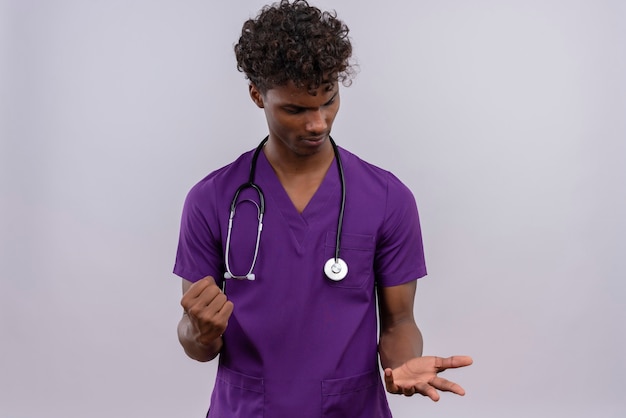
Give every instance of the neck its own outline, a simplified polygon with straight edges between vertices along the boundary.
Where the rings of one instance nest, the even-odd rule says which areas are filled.
[[[298,176],[323,172],[324,174],[335,159],[334,151],[329,139],[325,142],[318,151],[312,154],[304,155],[297,154],[270,137],[263,150],[264,154],[276,173],[280,176]]]

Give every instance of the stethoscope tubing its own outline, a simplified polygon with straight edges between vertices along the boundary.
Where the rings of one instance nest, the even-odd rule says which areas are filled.
[[[224,279],[242,279],[255,280],[255,276],[253,272],[259,250],[260,237],[263,226],[262,222],[265,211],[265,198],[262,189],[254,182],[258,157],[265,144],[266,144],[270,136],[266,136],[257,147],[252,157],[248,181],[238,187],[231,202],[225,252],[225,263],[226,271],[224,274]],[[259,198],[259,205],[252,201],[257,206],[258,218],[258,225],[254,256],[251,267],[246,275],[234,275],[230,269],[229,260],[230,241],[233,221],[239,196],[242,191],[249,188],[253,188],[257,193]],[[340,249],[346,198],[346,189],[344,171],[343,166],[338,147],[330,135],[329,140],[332,146],[338,170],[341,187],[341,200],[337,224],[336,237],[336,243],[334,257],[327,261],[324,267],[324,271],[327,277],[335,282],[341,280],[346,276],[348,268],[345,262],[340,259]]]
[[[338,169],[341,187],[341,200],[339,213],[338,218],[336,236],[335,259],[336,264],[339,259],[340,252],[341,236],[342,231],[344,214],[345,210],[346,192],[344,172],[343,167],[342,161],[340,157],[338,148],[332,137],[329,136],[329,139],[334,151],[336,162]]]

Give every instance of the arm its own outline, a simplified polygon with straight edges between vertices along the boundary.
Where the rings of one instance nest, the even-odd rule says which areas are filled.
[[[465,394],[464,388],[437,375],[449,368],[463,367],[472,364],[472,358],[465,356],[458,356],[443,358],[431,356],[422,357],[423,339],[413,317],[413,304],[416,288],[416,280],[402,285],[378,289],[379,298],[380,332],[379,352],[385,375],[385,383],[388,392],[410,396],[417,393],[430,397],[434,401],[438,401],[440,397],[438,390],[451,392],[461,395]]]
[[[178,325],[178,338],[186,353],[190,358],[204,362],[214,359],[220,352],[223,344],[222,335],[227,326],[229,318],[233,310],[233,305],[215,283],[212,277],[208,276],[194,284],[183,279],[183,297],[181,301],[184,311],[183,315]]]
[[[423,340],[414,318],[413,309],[416,290],[416,280],[399,286],[378,288],[380,324],[380,332],[379,351],[382,368],[397,368],[408,360],[422,355]]]

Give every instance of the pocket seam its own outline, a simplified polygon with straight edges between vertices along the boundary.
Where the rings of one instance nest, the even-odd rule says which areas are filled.
[[[378,372],[374,371],[344,378],[322,380],[322,397],[341,395],[360,391],[378,385],[380,377]],[[342,386],[338,391],[334,390],[330,390],[327,386],[334,382],[338,383],[343,382]],[[348,388],[345,387],[349,381],[362,381],[362,384],[352,386]]]
[[[371,255],[372,263],[375,256],[375,237],[372,235],[360,234],[342,233],[342,239],[340,249],[340,257],[344,259],[348,265],[348,277],[340,281],[327,281],[329,286],[336,288],[351,289],[362,289],[370,278],[374,274],[370,267],[365,265],[366,261],[363,258]],[[333,257],[336,246],[336,231],[327,231],[324,249],[324,258]],[[351,264],[350,254],[361,259],[362,263],[358,263],[359,266],[366,266],[368,270],[360,269],[361,271],[354,270],[355,265]],[[356,276],[352,278],[351,271]],[[361,274],[364,272],[368,274]]]
[[[241,389],[261,394],[265,394],[263,379],[233,371],[223,366],[219,366],[218,372],[216,378],[228,385]]]

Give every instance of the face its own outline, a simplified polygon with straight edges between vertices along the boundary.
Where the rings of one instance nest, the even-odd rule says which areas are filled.
[[[282,154],[299,157],[305,157],[331,150],[331,146],[328,139],[334,119],[339,109],[339,88],[337,82],[324,84],[316,90],[311,91],[305,88],[297,88],[292,81],[288,85],[272,87],[263,94],[250,84],[250,93],[253,100],[259,107],[264,109],[268,125],[271,145],[276,147]]]

